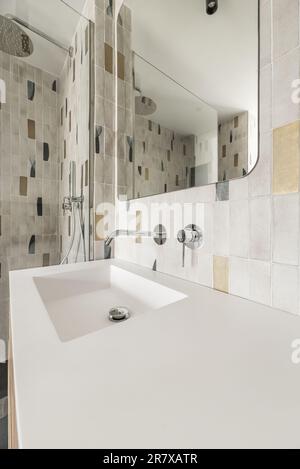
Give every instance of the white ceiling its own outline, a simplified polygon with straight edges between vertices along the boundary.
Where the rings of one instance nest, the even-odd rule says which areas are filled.
[[[208,16],[205,11],[205,0],[125,0],[125,4],[133,11],[133,49],[142,56],[218,110],[220,120],[224,120],[237,112],[248,111],[256,117],[258,102],[258,4],[256,0],[219,0],[219,10],[214,16]]]
[[[77,26],[80,18],[78,11],[82,11],[86,0],[65,0],[74,10],[60,0],[0,0],[0,15],[12,14],[29,23],[36,28],[50,36],[59,42],[69,47],[73,38]],[[37,35],[25,29],[26,33],[31,37],[34,47],[33,55],[23,61],[42,69],[56,76],[59,76],[65,61],[68,54],[56,46],[41,38]]]

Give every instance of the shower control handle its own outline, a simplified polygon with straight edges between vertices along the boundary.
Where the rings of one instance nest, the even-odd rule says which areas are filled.
[[[185,249],[188,248],[193,250],[203,246],[203,235],[201,230],[195,225],[188,225],[184,229],[179,231],[177,237],[178,242],[182,245],[183,249],[182,254],[182,267],[186,266],[185,265]]]

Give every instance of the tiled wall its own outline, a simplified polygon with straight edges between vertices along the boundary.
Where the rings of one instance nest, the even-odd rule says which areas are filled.
[[[129,160],[132,146],[132,114],[131,110],[132,88],[131,25],[131,19],[127,9],[123,7],[119,15],[117,24],[119,41],[117,54],[118,66],[119,124],[118,138],[119,146],[119,172],[115,180],[114,161],[115,140],[114,127],[115,101],[114,56],[115,52],[114,45],[114,7],[113,2],[106,0],[95,0],[95,62],[96,66],[95,129],[94,191],[94,252],[96,259],[103,256],[103,240],[107,232],[113,229],[113,221],[105,217],[106,211],[102,204],[113,204],[115,199],[115,183],[117,183],[119,194],[127,194],[127,187],[132,185],[128,181],[131,175],[132,164]]]
[[[0,339],[8,340],[8,315],[9,293],[8,274],[10,270],[54,264],[58,263],[58,175],[59,169],[57,143],[57,78],[27,64],[23,61],[0,52],[0,77],[6,82],[7,102],[0,107]]]
[[[85,18],[81,18],[71,45],[74,51],[73,58],[67,57],[59,82],[59,103],[58,107],[59,137],[60,170],[59,215],[60,253],[62,258],[69,249],[72,233],[71,214],[68,212],[64,214],[62,208],[63,198],[70,195],[70,189],[69,178],[71,161],[76,163],[76,196],[84,197],[83,204],[82,221],[84,225],[85,240],[84,245],[80,236],[78,212],[76,212],[76,235],[74,245],[69,257],[69,262],[84,261],[84,252],[89,255],[89,135],[90,101],[89,95],[90,57],[89,23]]]
[[[248,112],[246,112],[236,116],[232,119],[219,125],[218,164],[218,181],[225,181],[244,176],[248,173]]]
[[[299,24],[299,0],[261,0],[261,36],[260,159],[257,166],[250,176],[243,179],[230,182],[228,193],[227,183],[222,187],[218,187],[218,198],[229,199],[216,202],[216,189],[214,185],[143,199],[147,206],[154,202],[172,205],[175,201],[183,208],[185,203],[193,204],[195,212],[182,223],[191,223],[195,217],[202,220],[205,240],[204,248],[188,253],[185,269],[181,265],[181,249],[173,234],[164,246],[158,247],[149,239],[137,244],[134,239],[121,239],[117,241],[117,257],[150,267],[157,261],[157,270],[192,280],[201,284],[294,313],[300,314],[299,295],[299,218],[299,178],[300,158],[299,143],[300,115],[299,94],[295,88],[294,80],[299,79],[300,69]],[[135,213],[140,201],[130,203],[130,217]],[[121,210],[129,209],[125,203]],[[165,204],[161,212],[168,210]],[[292,95],[299,99],[292,99]]]
[[[59,262],[58,232],[58,206],[59,170],[57,140],[58,133],[57,118],[57,99],[58,79],[39,69],[31,67],[23,61],[0,52],[0,77],[6,83],[6,103],[0,104],[0,363],[0,388],[0,448],[7,448],[7,361],[7,349],[9,322],[9,270],[45,266]]]
[[[191,179],[191,168],[195,167],[195,136],[188,137],[175,132],[141,116],[135,116],[134,123],[134,165],[135,197],[138,198],[155,194],[182,189],[189,187]]]

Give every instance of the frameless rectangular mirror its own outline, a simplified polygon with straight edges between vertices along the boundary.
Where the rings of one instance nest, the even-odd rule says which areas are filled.
[[[125,0],[118,16],[117,46],[118,50],[118,176],[119,196],[127,200],[245,177],[252,171],[258,159],[258,152],[259,6],[257,0],[218,0],[211,9],[211,2],[203,0]]]

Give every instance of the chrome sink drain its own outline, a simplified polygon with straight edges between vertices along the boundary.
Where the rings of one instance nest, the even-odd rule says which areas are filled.
[[[109,312],[109,320],[113,322],[121,322],[126,320],[130,318],[130,313],[128,308],[124,307],[114,307],[116,308],[112,308]]]

